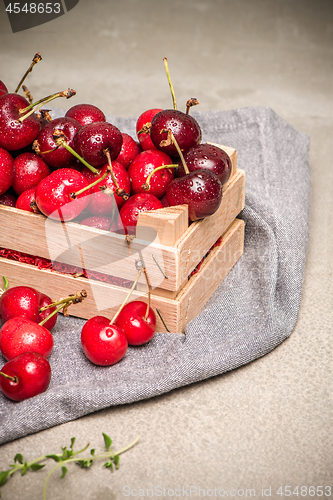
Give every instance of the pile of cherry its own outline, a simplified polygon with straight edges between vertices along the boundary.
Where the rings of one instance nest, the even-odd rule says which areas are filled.
[[[108,122],[102,110],[92,104],[78,104],[70,108],[63,117],[52,119],[48,110],[42,108],[57,97],[71,98],[76,92],[69,89],[49,96],[34,103],[29,91],[23,85],[24,79],[41,57],[37,55],[13,94],[0,80],[0,203],[28,211],[41,213],[55,220],[69,221],[134,236],[139,212],[184,204],[188,205],[190,222],[212,215],[220,206],[223,192],[222,188],[231,175],[231,159],[220,147],[201,143],[202,132],[198,123],[189,113],[192,106],[198,103],[196,99],[188,99],[185,112],[178,111],[166,60],[164,60],[174,104],[173,109],[149,109],[140,115],[136,124],[136,137],[123,133],[114,125]],[[50,298],[46,310],[43,302],[45,295],[28,287],[14,287],[4,292],[0,299],[0,315],[4,324],[0,331],[0,350],[8,362],[1,371],[0,388],[11,399],[22,400],[45,391],[49,384],[51,373],[47,359],[53,347],[50,320],[44,323],[41,314],[52,311]],[[89,360],[98,365],[107,366],[116,363],[125,355],[128,345],[141,345],[150,341],[156,331],[156,316],[150,305],[149,279],[146,275],[148,290],[148,303],[138,301],[124,302],[113,319],[97,316],[88,320],[83,327],[81,334],[82,349]],[[55,318],[61,308],[67,308],[68,302],[53,305],[55,313],[51,318]],[[33,315],[21,309],[24,302],[33,310]],[[18,95],[21,86],[26,96]],[[27,294],[32,299],[19,300]]]

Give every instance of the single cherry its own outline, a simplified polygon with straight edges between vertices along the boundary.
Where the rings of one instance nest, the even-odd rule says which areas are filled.
[[[128,170],[132,185],[132,193],[141,193],[147,191],[160,199],[166,192],[167,185],[174,177],[174,168],[169,169],[165,168],[154,172],[154,170],[161,166],[173,164],[171,158],[166,154],[157,150],[148,150],[142,152],[135,157]],[[149,180],[149,184],[146,185],[149,174],[152,174]]]
[[[107,122],[96,122],[85,125],[78,131],[74,139],[74,150],[91,165],[94,167],[99,167],[107,161],[105,151],[108,150],[110,154],[111,160],[115,160],[120,153],[123,140],[121,133],[117,127]]]
[[[18,196],[19,195],[29,189],[35,188],[39,183],[42,180],[50,174],[51,170],[44,160],[34,153],[30,152],[19,154],[14,160],[15,168],[15,173],[12,185],[12,187]]]
[[[77,132],[82,126],[78,121],[73,118],[67,117],[60,117],[49,122],[43,126],[36,139],[33,146],[36,153],[41,156],[46,163],[54,168],[68,167],[66,166],[76,159],[65,147],[58,146],[55,140],[54,135],[56,131],[61,131],[66,138],[67,144],[71,147],[73,147],[74,138]]]
[[[14,160],[10,153],[6,150],[0,147],[0,195],[6,192],[12,185],[14,179],[15,173],[15,167]]]
[[[155,109],[150,109],[142,113],[137,120],[136,127],[136,131],[139,142],[143,150],[157,149],[156,148],[152,141],[150,137],[150,132],[151,122],[154,116],[163,109],[157,108],[153,108]]]
[[[36,114],[33,113],[28,116],[28,112],[25,113],[25,109],[30,107],[29,102],[23,97],[14,93],[8,93],[0,96],[0,146],[8,151],[13,151],[21,149],[32,143],[36,138],[38,134],[40,126],[39,120]]]
[[[95,316],[88,320],[84,325],[81,332],[81,343],[83,351],[86,357],[93,363],[100,366],[109,366],[114,364],[121,360],[126,353],[128,345],[127,339],[125,333],[120,327],[110,323],[109,319],[103,316]]]
[[[48,296],[32,287],[22,285],[9,288],[0,296],[0,319],[4,323],[15,317],[24,317],[36,323],[39,323],[49,316],[51,312],[55,311],[55,307],[49,308],[42,312],[40,309],[53,303],[52,299]],[[57,317],[55,315],[47,321],[44,325],[50,331],[55,325]]]
[[[219,147],[207,143],[205,144],[199,144],[187,150],[184,154],[184,159],[189,171],[194,171],[200,169],[205,169],[209,170],[217,175],[223,186],[226,183],[230,177],[232,168],[231,160],[227,153]],[[182,162],[179,162],[179,168],[177,174],[178,178],[186,174]]]
[[[119,161],[127,170],[133,160],[142,150],[140,145],[128,134],[122,133],[123,142],[122,145],[121,150],[117,158],[118,163]]]
[[[26,399],[31,398],[45,391],[49,386],[51,379],[51,367],[49,362],[42,354],[31,352],[25,352],[5,364],[0,371],[0,388],[5,395],[10,399],[16,401],[22,401]]]
[[[43,326],[25,317],[13,317],[3,324],[0,330],[0,351],[6,360],[10,360],[14,358],[18,355],[24,352],[37,352],[44,355],[46,357],[48,357],[52,351],[54,343],[53,341],[53,337],[49,330]]]
[[[0,195],[0,205],[10,206],[11,207],[15,207],[17,198],[14,192],[11,189]]]
[[[156,209],[163,208],[161,201],[155,196],[147,192],[142,193],[138,193],[131,196],[120,209],[119,214],[124,228],[127,234],[135,234],[139,213]]]
[[[16,201],[15,207],[22,210],[28,211],[34,213],[41,213],[37,206],[35,198],[35,194],[36,188],[32,188],[27,190],[20,194]]]
[[[65,113],[65,117],[69,117],[74,119],[78,121],[82,126],[85,125],[96,122],[105,122],[106,118],[102,110],[94,105],[88,104],[77,104],[72,107]]]
[[[0,80],[0,96],[5,94],[8,93],[8,90],[5,84]]]
[[[201,169],[190,173],[182,177],[176,178],[171,181],[167,188],[166,194],[167,202],[172,206],[187,204],[189,209],[189,219],[193,221],[204,218],[211,215],[216,212],[220,205],[222,200],[223,191],[221,182],[216,175],[208,170]]]
[[[61,168],[53,172],[39,183],[36,189],[35,196],[37,207],[44,215],[53,219],[63,221],[69,221],[76,218],[88,205],[89,201],[89,197],[86,192],[81,192],[81,190],[86,189],[89,185],[87,180],[80,172],[73,169]]]
[[[156,148],[164,152],[172,157],[176,157],[178,152],[174,144],[170,139],[167,131],[171,131],[181,150],[181,151],[185,151],[194,146],[200,143],[202,136],[201,128],[196,120],[190,115],[175,109],[168,109],[160,112],[153,117],[151,124],[150,137]]]
[[[127,338],[129,345],[142,345],[148,342],[153,338],[156,328],[156,317],[152,308],[142,301],[136,300],[127,303],[119,313],[115,321],[115,324],[123,329]]]

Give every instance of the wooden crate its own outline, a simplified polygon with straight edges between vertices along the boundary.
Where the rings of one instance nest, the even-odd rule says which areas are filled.
[[[135,263],[139,258],[144,261],[152,288],[152,307],[158,310],[164,320],[157,314],[157,331],[181,332],[192,319],[197,315],[242,254],[244,241],[244,222],[235,218],[244,207],[245,195],[245,173],[237,168],[237,155],[235,149],[223,147],[232,159],[233,168],[231,177],[223,189],[223,197],[221,205],[216,213],[207,218],[188,225],[188,206],[170,207],[140,214],[135,238],[129,244],[125,236],[80,225],[74,222],[61,223],[47,219],[43,215],[30,213],[4,206],[0,207],[0,247],[6,248],[75,266],[128,280],[134,281],[137,273]],[[43,269],[39,269],[32,265],[0,258],[0,273],[8,278],[11,287],[21,284],[33,286],[55,299],[82,289],[87,290],[88,296],[83,302],[69,309],[70,314],[87,319],[97,314],[112,317],[127,294],[128,289],[99,281]],[[147,300],[145,280],[143,275],[130,299]],[[205,256],[205,258],[198,272],[192,273]],[[222,236],[221,244],[213,247],[214,243]]]

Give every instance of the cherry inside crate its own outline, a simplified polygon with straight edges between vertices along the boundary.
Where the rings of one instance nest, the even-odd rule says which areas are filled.
[[[55,300],[84,288],[87,292],[87,298],[68,312],[78,317],[88,319],[96,315],[113,316],[128,293],[128,288],[137,276],[137,260],[144,262],[152,289],[151,304],[157,314],[157,331],[183,332],[187,324],[198,314],[243,253],[244,243],[244,222],[236,218],[245,204],[245,173],[237,168],[237,154],[234,148],[219,146],[228,153],[232,161],[232,171],[229,181],[223,186],[223,198],[220,207],[212,216],[189,224],[187,205],[170,207],[140,214],[135,237],[129,241],[122,235],[85,226],[72,222],[61,223],[36,214],[0,205],[1,232],[0,237],[0,247],[36,257],[32,264],[28,258],[15,260],[0,256],[0,273],[8,279],[10,286],[27,285],[35,287]],[[141,299],[147,302],[147,287],[145,278],[142,272],[139,281],[129,300]],[[49,262],[50,266],[37,264]],[[1,254],[10,256],[11,252]]]

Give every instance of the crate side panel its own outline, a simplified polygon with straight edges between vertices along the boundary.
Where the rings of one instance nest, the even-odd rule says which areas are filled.
[[[188,283],[180,293],[177,298],[181,304],[181,317],[182,331],[192,319],[198,315],[217,288],[242,255],[244,248],[244,222],[240,220],[236,219],[229,229],[223,236],[222,242],[220,246],[214,248],[205,260],[204,264],[198,273],[191,277]]]

